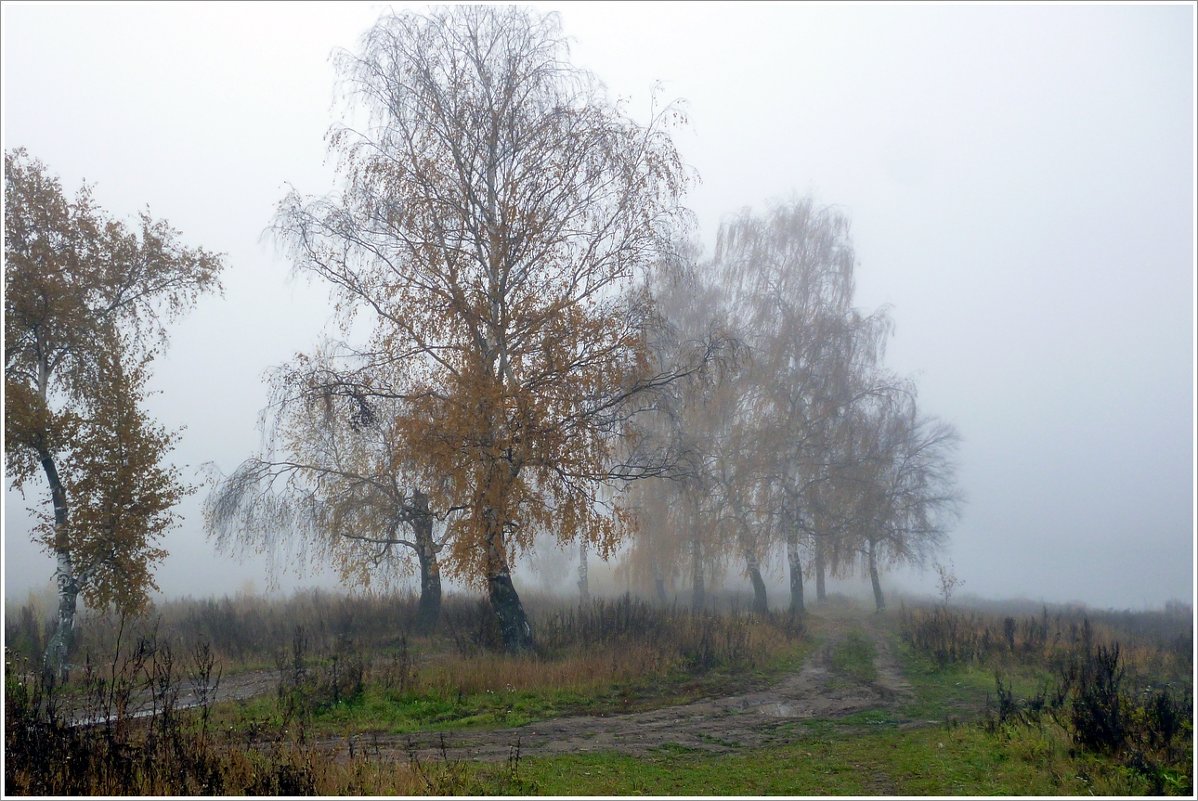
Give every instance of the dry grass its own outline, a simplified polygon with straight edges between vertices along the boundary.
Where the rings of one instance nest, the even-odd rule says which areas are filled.
[[[488,774],[483,788],[476,772],[449,761],[392,765],[373,758],[368,743],[347,759],[326,757],[312,745],[325,709],[353,722],[362,698],[383,699],[391,716],[417,697],[438,704],[450,720],[473,714],[487,694],[526,693],[527,714],[543,714],[566,696],[591,700],[618,686],[647,685],[666,677],[730,676],[740,680],[794,652],[804,633],[797,620],[654,607],[627,597],[578,608],[535,598],[531,606],[538,652],[511,656],[489,649],[489,615],[476,599],[448,598],[441,633],[413,638],[407,633],[416,611],[414,598],[371,599],[308,593],[277,602],[244,598],[166,603],[138,621],[91,615],[84,630],[81,666],[67,687],[47,686],[29,666],[39,664],[38,655],[6,654],[6,793],[125,795],[487,794],[526,791],[515,771]],[[258,711],[230,726],[229,709],[214,710],[211,692],[197,709],[183,709],[178,698],[199,683],[207,688],[239,667],[269,667],[277,674],[277,694],[258,702]],[[32,613],[14,615],[15,643],[29,645]],[[159,714],[145,720],[132,714],[148,697]],[[96,725],[72,725],[81,718],[101,721]]]
[[[1118,642],[1129,676],[1173,680],[1192,675],[1193,619],[1189,607],[1159,612],[1126,613],[1070,608],[1050,610],[1046,605],[1038,615],[1017,615],[935,606],[903,608],[899,619],[903,637],[916,651],[925,654],[941,665],[960,663],[1001,667],[1018,665],[1055,668],[1086,643],[1109,648]]]
[[[340,640],[351,640],[370,649],[391,648],[413,627],[417,612],[417,599],[411,594],[357,595],[310,590],[278,598],[246,594],[205,599],[181,598],[153,604],[139,617],[125,621],[111,612],[87,610],[80,615],[75,654],[81,664],[89,653],[93,658],[108,658],[122,626],[126,631],[153,632],[157,639],[183,646],[206,642],[227,670],[272,666],[279,652],[288,650],[296,628],[302,628],[313,651],[332,651]],[[5,608],[5,645],[16,654],[32,660],[39,659],[54,626],[53,609],[31,599],[16,609]],[[473,600],[450,598],[447,606],[474,604]]]
[[[675,666],[678,661],[663,653],[662,649],[643,643],[636,643],[620,649],[606,652],[575,653],[552,659],[534,656],[511,656],[495,653],[484,653],[467,658],[438,659],[420,669],[413,689],[421,693],[446,694],[460,691],[466,694],[520,690],[570,690],[583,691],[605,683],[626,681],[662,673]]]

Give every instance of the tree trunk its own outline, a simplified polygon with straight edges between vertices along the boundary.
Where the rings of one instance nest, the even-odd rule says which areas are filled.
[[[651,569],[655,592],[658,603],[665,605],[667,602],[667,598],[664,577],[659,563],[655,555],[651,559]]]
[[[692,609],[696,611],[701,610],[705,605],[705,591],[702,558],[702,547],[698,532],[695,529],[691,543],[692,571]]]
[[[534,645],[530,625],[525,611],[513,584],[506,556],[502,533],[493,513],[488,510],[493,529],[487,539],[487,556],[486,575],[490,605],[498,623],[504,649],[509,652],[519,652],[533,649]]]
[[[56,572],[59,602],[57,627],[47,646],[44,656],[43,667],[44,672],[53,677],[59,683],[67,683],[70,674],[68,659],[74,644],[75,624],[79,588],[74,578],[69,551],[56,551],[58,566]]]
[[[588,571],[587,550],[587,545],[585,537],[581,537],[579,543],[578,586],[579,592],[580,604],[584,606],[590,602]]]
[[[754,595],[752,610],[754,614],[764,616],[768,614],[768,606],[766,586],[761,573],[758,559],[752,551],[746,551],[747,570],[753,587]]]
[[[660,575],[654,576],[654,583],[655,593],[657,600],[660,605],[664,605],[668,603],[668,598],[664,580]]]
[[[43,661],[43,670],[61,683],[69,680],[68,658],[73,644],[79,587],[72,560],[67,530],[68,511],[65,492],[51,454],[40,450],[39,455],[50,486],[55,518],[54,550],[57,564],[56,575],[59,602],[57,627],[47,646]]]
[[[824,537],[821,535],[815,537],[815,546],[814,563],[816,583],[817,602],[822,603],[826,601],[825,577],[824,544]]]
[[[417,621],[417,630],[423,633],[431,633],[437,629],[441,609],[442,593],[437,546],[433,537],[433,520],[428,508],[428,496],[417,490],[413,494],[413,505],[416,511],[413,522],[421,582],[421,592],[419,602]]]
[[[794,530],[787,534],[786,542],[790,584],[790,612],[795,613],[801,613],[805,611],[802,569],[798,544],[798,534]]]
[[[876,560],[875,547],[875,542],[870,539],[868,553],[868,563],[871,581],[874,594],[877,612],[881,612],[885,610],[885,603],[880,583]]]

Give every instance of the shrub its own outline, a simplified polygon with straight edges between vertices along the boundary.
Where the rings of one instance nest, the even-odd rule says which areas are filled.
[[[1115,753],[1121,750],[1127,737],[1125,708],[1126,702],[1120,688],[1126,672],[1120,663],[1120,646],[1116,643],[1109,648],[1101,644],[1095,649],[1085,649],[1071,665],[1063,680],[1071,691],[1071,722],[1075,740],[1091,750],[1107,753]]]

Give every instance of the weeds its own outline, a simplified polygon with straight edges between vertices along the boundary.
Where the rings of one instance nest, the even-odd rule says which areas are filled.
[[[1058,665],[1055,686],[1046,685],[1035,697],[1019,700],[998,672],[995,676],[997,707],[989,710],[983,726],[993,734],[1013,726],[1042,725],[1045,712],[1060,732],[1083,750],[1111,758],[1145,778],[1155,794],[1178,792],[1184,795],[1192,791],[1192,695],[1175,693],[1169,686],[1149,688],[1139,693],[1129,692],[1119,644],[1094,644],[1087,628],[1080,642]]]
[[[1001,727],[1010,724],[1033,725],[1040,726],[1045,712],[1049,705],[1049,689],[1046,684],[1032,697],[1025,699],[1018,698],[1010,684],[1005,682],[1001,672],[995,671],[996,704],[993,708],[989,706],[982,726],[992,733],[996,733]]]
[[[903,608],[899,621],[902,637],[915,651],[929,657],[940,667],[956,664],[1005,667],[1038,667],[1053,671],[1077,649],[1100,644],[1109,647],[1119,641],[1124,665],[1136,676],[1154,676],[1174,680],[1192,676],[1192,617],[1187,606],[1160,612],[1127,613],[1061,608],[1051,612],[1043,605],[1038,613],[1020,616],[959,609],[938,605],[931,607]]]
[[[1128,734],[1126,714],[1130,702],[1121,689],[1126,672],[1120,661],[1120,649],[1117,642],[1108,648],[1102,644],[1094,648],[1088,646],[1074,653],[1061,672],[1061,687],[1057,695],[1070,701],[1070,723],[1076,742],[1093,751],[1111,754],[1119,751],[1127,740]]]
[[[276,696],[282,727],[294,726],[302,742],[314,714],[333,706],[359,700],[365,692],[367,670],[363,653],[347,638],[339,637],[331,654],[315,661],[309,653],[309,641],[303,626],[297,626],[293,634],[290,651],[279,650],[275,657],[277,675]]]
[[[84,682],[87,689],[82,706],[59,697],[61,689],[9,653],[6,658],[5,715],[6,762],[5,793],[42,795],[79,794],[218,794],[228,791],[220,755],[209,746],[208,717],[202,713],[196,721],[186,720],[178,708],[179,691],[177,666],[170,648],[142,636],[109,676],[103,676],[89,663]],[[199,677],[208,669],[203,663],[191,666],[190,671]]]
[[[176,703],[184,691],[179,669],[168,647],[142,639],[119,661],[114,682],[93,672],[88,694],[70,699],[25,660],[7,653],[5,677],[5,796],[129,795],[262,796],[417,794],[428,789],[417,773],[394,765],[365,753],[352,754],[346,761],[318,749],[293,725],[286,736],[277,728],[257,727],[242,741],[240,731],[215,732],[210,726],[209,705],[221,668],[210,660],[211,649],[198,646],[184,672],[201,706],[184,709]],[[469,790],[466,774],[438,766],[425,774],[437,776],[437,794],[457,794]]]

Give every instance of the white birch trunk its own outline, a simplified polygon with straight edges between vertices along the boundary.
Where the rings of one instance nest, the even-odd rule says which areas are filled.
[[[588,570],[588,552],[586,538],[580,538],[579,543],[578,584],[580,604],[587,605],[590,601]]]

